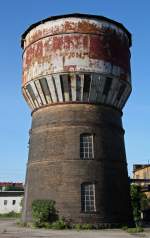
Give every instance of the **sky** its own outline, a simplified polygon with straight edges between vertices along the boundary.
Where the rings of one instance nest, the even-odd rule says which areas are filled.
[[[31,113],[21,93],[22,50],[20,46],[20,42],[21,34],[33,23],[53,15],[58,15],[77,12],[100,15],[107,17],[120,22],[132,33],[133,44],[131,50],[132,83],[133,91],[123,111],[123,125],[125,129],[125,138],[126,152],[128,164],[129,174],[132,175],[132,168],[133,164],[150,162],[150,82],[149,78],[150,74],[150,62],[149,58],[150,52],[150,1],[146,0],[141,1],[133,0],[127,0],[123,1],[115,0],[45,0],[27,0],[23,1],[17,0],[1,0],[0,5],[0,76],[0,99],[1,103],[0,112],[0,181],[20,181],[24,182],[26,169],[26,165],[28,157],[28,143],[29,137],[28,133],[31,125]]]

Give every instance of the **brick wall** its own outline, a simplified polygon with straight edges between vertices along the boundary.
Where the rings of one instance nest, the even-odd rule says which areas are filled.
[[[110,107],[86,104],[65,104],[63,105],[58,105],[42,108],[34,112],[33,115],[30,139],[29,159],[28,164],[26,182],[24,211],[23,220],[27,221],[31,220],[31,204],[34,199],[51,199],[56,201],[56,205],[59,215],[70,219],[75,223],[95,223],[99,224],[126,223],[130,223],[131,219],[131,213],[129,197],[129,189],[127,169],[124,141],[124,131],[122,127],[121,114],[120,112]],[[81,184],[84,182],[91,182],[95,183],[96,193],[96,212],[92,214],[81,213]],[[94,160],[80,160],[80,133],[92,133],[94,136]]]

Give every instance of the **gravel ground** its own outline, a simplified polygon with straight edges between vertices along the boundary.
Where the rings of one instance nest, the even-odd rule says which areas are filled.
[[[126,232],[119,229],[115,229],[111,230],[110,229],[106,230],[94,230],[86,231],[66,230],[55,230],[35,229],[19,227],[16,225],[16,221],[12,219],[6,220],[8,219],[4,220],[0,219],[0,238],[128,238],[141,237],[150,238],[150,229],[148,228],[145,229],[144,233],[134,234],[129,234]]]

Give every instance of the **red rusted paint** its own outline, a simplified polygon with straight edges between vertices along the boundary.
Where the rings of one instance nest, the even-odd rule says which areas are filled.
[[[44,36],[43,33],[43,31],[41,30],[37,30],[33,35],[32,33],[32,37],[30,39],[31,42],[37,41],[39,39]]]
[[[66,33],[76,32],[81,33],[98,33],[98,34],[102,33],[102,30],[97,25],[93,23],[88,23],[90,22],[86,20],[82,20],[81,22],[76,23],[72,21],[64,21],[64,24],[62,24],[58,26],[52,27],[49,29],[38,30],[34,33],[32,35],[28,40],[28,44],[30,44],[40,39],[49,35],[59,34]]]
[[[63,37],[58,36],[54,36],[52,40],[52,47],[51,51],[53,48],[53,51],[60,50],[62,50],[63,44]]]
[[[40,61],[41,61],[43,54],[43,42],[41,41],[39,41],[29,47],[27,48],[26,53],[25,62],[27,66],[31,65],[31,63],[33,63],[35,61],[39,62]]]
[[[34,52],[34,56],[36,59],[40,59],[43,55],[43,42],[42,41],[38,41],[35,45],[35,46],[34,50],[35,48]]]
[[[69,66],[64,66],[64,71],[69,72],[77,71],[76,70],[76,65],[67,65]]]
[[[66,21],[65,20],[64,25],[63,27],[65,32],[71,32],[75,31],[75,30],[77,26],[78,25],[74,22],[70,21]]]
[[[44,62],[49,55],[56,53],[54,52],[58,51],[60,56],[64,55],[68,56],[68,58],[74,57],[81,58],[83,59],[88,53],[88,36],[86,35],[63,35],[65,36],[59,35],[61,36],[48,37],[43,43],[43,40],[39,40],[39,41],[33,44],[26,49],[24,57],[25,57],[25,64],[24,68],[29,66],[34,62]],[[76,50],[81,50],[79,51]],[[67,53],[70,52],[69,54]]]
[[[97,35],[98,36],[90,36],[90,52],[89,57],[93,59],[102,59],[105,61],[110,62],[115,65],[121,67],[127,72],[129,71],[130,63],[130,55],[129,50],[127,46],[121,39],[116,36],[107,36],[101,37]]]
[[[25,63],[26,65],[30,65],[33,59],[34,52],[33,54],[34,50],[34,49],[32,45],[31,46],[27,48],[25,55]]]
[[[97,33],[100,33],[101,29],[102,28],[99,28],[96,24],[92,23],[87,22],[89,21],[83,20],[79,22],[78,23],[78,30],[81,34],[81,32],[90,33],[95,33],[93,34]]]
[[[130,69],[130,53],[126,41],[123,41],[117,34],[100,36],[101,35],[95,35],[71,34],[69,35],[62,35],[50,37],[47,37],[47,39],[40,40],[27,48],[25,55],[25,59],[26,67],[28,67],[34,62],[46,62],[48,57],[49,57],[57,51],[58,56],[68,57],[68,59],[73,58],[79,58],[83,59],[89,55],[89,59],[93,59],[102,60],[109,62],[117,66],[122,67],[127,73]]]
[[[110,28],[102,26],[101,27],[97,25],[94,23],[89,22],[88,20],[84,20],[77,22],[65,20],[63,24],[59,24],[56,26],[52,26],[49,28],[44,28],[43,26],[43,30],[38,30],[33,33],[32,34],[29,38],[28,36],[28,44],[30,44],[42,38],[46,37],[50,35],[54,35],[58,34],[69,33],[77,32],[83,34],[81,33],[92,34],[102,34],[100,35],[107,34],[112,34],[114,30]]]

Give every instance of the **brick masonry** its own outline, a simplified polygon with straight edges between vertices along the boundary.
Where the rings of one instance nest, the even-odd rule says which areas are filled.
[[[127,168],[124,140],[124,132],[122,125],[121,113],[115,109],[107,106],[87,104],[64,104],[52,106],[44,107],[34,112],[32,116],[32,125],[30,135],[30,140],[29,157],[27,169],[25,192],[26,193],[24,206],[23,221],[31,221],[31,204],[34,199],[51,199],[55,201],[59,215],[71,220],[74,223],[115,224],[128,224],[132,221],[129,193],[129,188]],[[96,212],[91,214],[81,213],[81,184],[84,182],[94,182],[96,187]],[[94,160],[80,160],[80,133],[90,133],[94,134]]]

